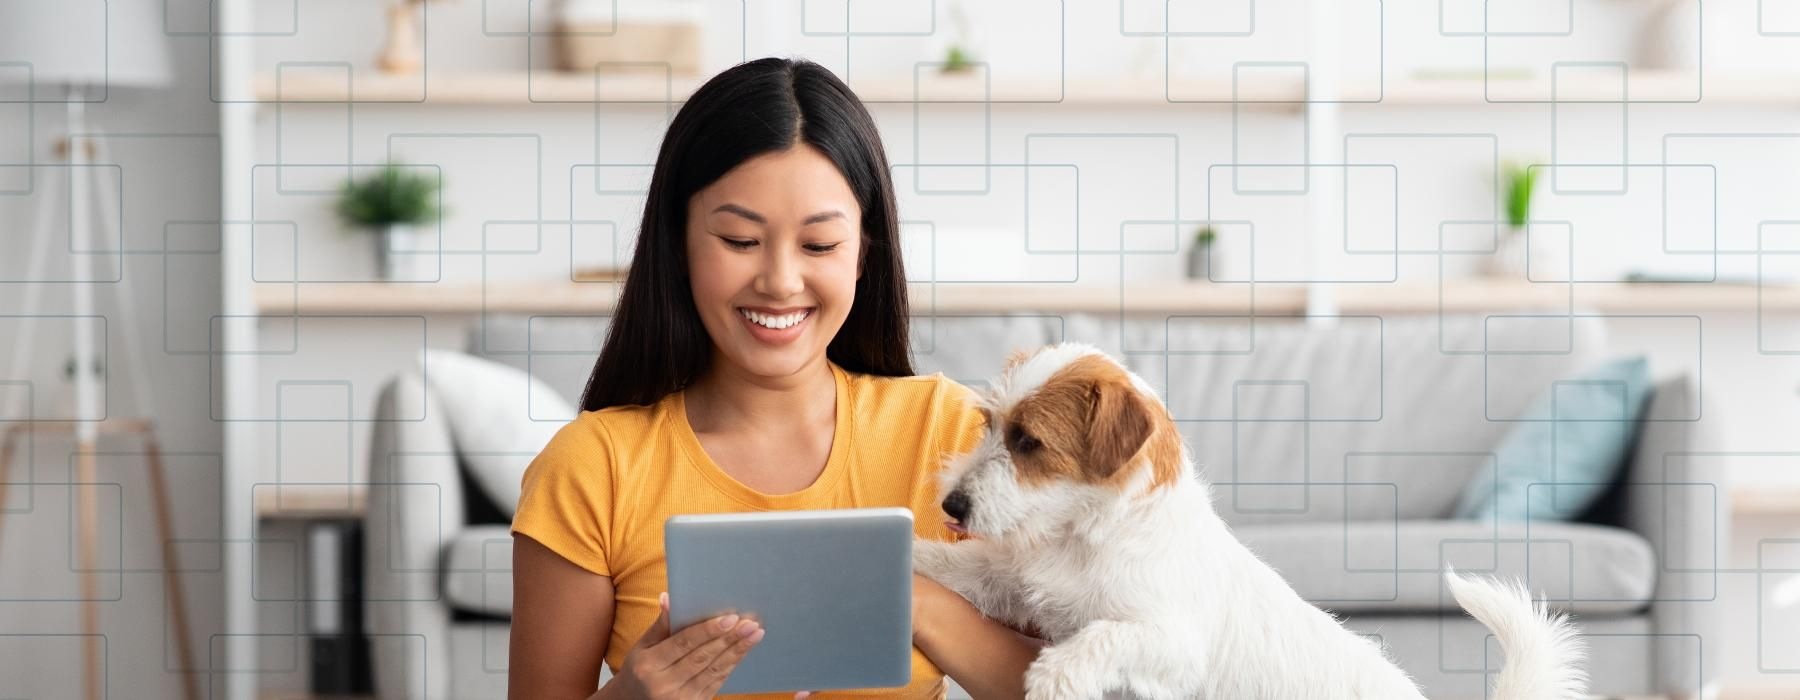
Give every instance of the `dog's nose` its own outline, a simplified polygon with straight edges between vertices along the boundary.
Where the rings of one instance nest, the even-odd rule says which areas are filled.
[[[966,520],[970,507],[970,501],[964,492],[957,490],[950,493],[943,502],[942,507],[946,514],[959,521]]]

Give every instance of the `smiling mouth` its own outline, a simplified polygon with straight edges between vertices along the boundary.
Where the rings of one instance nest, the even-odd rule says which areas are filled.
[[[736,310],[745,319],[756,325],[773,330],[783,330],[799,324],[808,318],[817,309],[809,308],[784,314],[768,314],[741,307]]]

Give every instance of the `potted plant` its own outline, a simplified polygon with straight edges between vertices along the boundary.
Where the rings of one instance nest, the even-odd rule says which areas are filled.
[[[344,184],[337,202],[337,213],[348,224],[375,233],[377,269],[384,280],[407,279],[417,260],[427,246],[420,244],[430,238],[422,228],[437,222],[443,212],[440,199],[440,179],[434,171],[389,162],[366,178],[348,180]]]
[[[959,45],[952,44],[948,47],[942,69],[946,73],[960,73],[968,71],[972,65],[964,49]]]
[[[1500,175],[1506,229],[1497,237],[1495,253],[1488,259],[1487,271],[1490,275],[1523,278],[1527,274],[1528,235],[1531,201],[1538,172],[1530,165],[1513,162],[1502,164]]]
[[[943,74],[961,74],[970,71],[974,65],[974,59],[968,47],[970,42],[969,19],[961,2],[951,2],[949,8],[951,24],[948,34],[949,41],[944,51],[944,57],[940,69]]]
[[[1186,276],[1192,280],[1210,281],[1214,263],[1213,245],[1216,239],[1216,230],[1210,225],[1201,225],[1195,232],[1192,245],[1188,254]]]

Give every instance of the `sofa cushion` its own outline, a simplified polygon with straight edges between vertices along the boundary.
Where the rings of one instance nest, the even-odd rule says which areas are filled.
[[[1493,463],[1465,487],[1454,517],[1478,520],[1573,520],[1588,509],[1616,479],[1637,433],[1638,421],[1652,387],[1644,356],[1609,361],[1567,381],[1559,380],[1537,398],[1529,415],[1549,415],[1548,419],[1526,419],[1515,424],[1496,449]]]
[[[492,616],[510,618],[513,598],[512,579],[512,560],[513,540],[509,525],[475,525],[462,530],[445,547],[443,573],[444,597],[452,608]]]
[[[510,516],[517,507],[524,470],[561,427],[574,418],[577,412],[556,390],[523,370],[456,351],[433,349],[426,351],[423,372],[448,421],[456,449],[473,480],[489,495],[493,503]]]
[[[1237,527],[1234,531],[1239,539],[1285,578],[1305,599],[1337,612],[1438,613],[1460,610],[1443,584],[1442,572],[1447,564],[1460,572],[1523,580],[1535,596],[1549,599],[1554,608],[1587,615],[1628,615],[1646,608],[1655,590],[1656,563],[1650,543],[1630,530],[1590,524],[1542,521],[1499,524],[1456,520],[1307,522]]]

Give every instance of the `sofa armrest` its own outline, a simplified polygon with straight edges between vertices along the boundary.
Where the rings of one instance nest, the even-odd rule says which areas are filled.
[[[448,423],[417,370],[400,373],[384,387],[378,398],[372,432],[369,481],[364,522],[364,626],[371,643],[378,697],[415,699],[448,697],[451,659],[449,646],[450,608],[442,596],[441,563],[445,547],[465,525],[461,477]]]
[[[1657,580],[1650,610],[1656,653],[1654,662],[1656,690],[1673,696],[1697,696],[1720,678],[1725,623],[1719,570],[1727,566],[1730,517],[1726,459],[1714,434],[1721,423],[1720,402],[1705,400],[1692,378],[1686,374],[1658,383],[1651,398],[1624,484],[1622,524],[1649,540],[1658,562]]]

